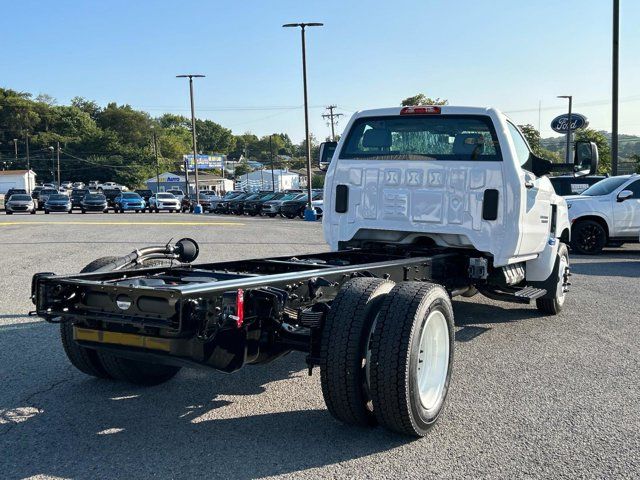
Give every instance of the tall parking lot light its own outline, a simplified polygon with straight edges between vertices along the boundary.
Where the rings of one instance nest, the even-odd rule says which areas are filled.
[[[558,98],[568,99],[568,124],[566,144],[566,162],[567,164],[571,163],[570,153],[572,128],[571,129],[572,113],[572,95],[562,95],[557,97]]]
[[[306,65],[306,48],[305,35],[306,27],[318,27],[323,26],[323,23],[316,23],[291,23],[282,25],[284,28],[299,27],[301,30],[302,54],[303,78],[304,102],[305,126],[306,149],[307,165],[307,187],[308,201],[304,216],[306,221],[315,221],[317,218],[316,213],[313,207],[312,202],[311,152],[309,131],[308,108],[307,82]]]
[[[196,74],[185,74],[181,75],[177,75],[176,78],[189,78],[190,98],[192,128],[192,140],[194,164],[195,180],[195,187],[196,203],[194,207],[194,213],[199,214],[203,212],[199,202],[199,180],[198,175],[197,152],[196,126],[195,119],[194,97],[193,88],[193,78],[204,78],[206,75]],[[185,168],[185,179],[187,175],[187,171]],[[188,186],[187,188],[187,194],[189,194]]]

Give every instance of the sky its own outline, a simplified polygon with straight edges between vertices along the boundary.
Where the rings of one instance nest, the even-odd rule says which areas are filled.
[[[216,121],[238,134],[249,131],[259,135],[286,131],[296,143],[304,137],[304,125],[300,31],[281,27],[285,22],[323,22],[326,26],[307,30],[307,50],[310,129],[321,140],[331,133],[322,116],[327,105],[335,104],[341,116],[337,132],[341,132],[351,114],[358,110],[399,105],[402,99],[420,93],[449,100],[451,105],[493,106],[505,112],[517,122],[541,127],[542,136],[556,135],[548,126],[553,117],[566,112],[566,100],[556,99],[557,95],[574,95],[574,110],[587,116],[592,128],[611,131],[611,0],[367,0],[329,0],[151,1],[147,0],[71,1],[4,0],[0,86],[36,94],[47,93],[63,105],[78,95],[104,105],[113,101],[147,111],[154,117],[167,112],[189,115],[188,81],[174,78],[176,74],[195,73],[207,75],[195,83],[196,116]],[[620,53],[620,133],[640,135],[640,1],[621,0]]]

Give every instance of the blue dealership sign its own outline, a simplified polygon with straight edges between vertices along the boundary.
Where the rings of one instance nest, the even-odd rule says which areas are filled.
[[[197,157],[198,170],[217,169],[222,169],[224,163],[226,159],[226,155],[210,155],[198,154]],[[183,155],[183,161],[187,161],[187,167],[189,171],[194,171],[194,157],[192,153],[188,155]]]
[[[560,115],[553,119],[550,125],[553,130],[558,133],[567,134],[569,126],[569,118],[568,114],[564,114]],[[571,113],[571,131],[583,128],[587,128],[589,124],[588,119],[584,115],[576,113]]]

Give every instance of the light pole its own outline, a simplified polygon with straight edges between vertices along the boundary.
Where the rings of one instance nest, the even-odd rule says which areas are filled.
[[[272,191],[275,192],[275,187],[274,166],[273,159],[272,142],[272,138],[273,134],[272,133],[269,137],[269,145],[270,155],[271,171],[272,187]]]
[[[619,0],[613,0],[613,28],[612,51],[612,123],[611,152],[612,174],[615,177],[618,173],[618,82],[619,60]]]
[[[18,139],[13,139],[14,147],[14,157],[17,162],[18,154]]]
[[[303,74],[304,104],[305,126],[306,151],[307,163],[307,187],[308,201],[304,216],[306,221],[314,221],[318,218],[312,204],[311,159],[311,153],[309,129],[308,110],[307,80],[306,67],[306,48],[305,35],[306,27],[318,27],[323,26],[323,23],[291,23],[282,25],[284,28],[299,27],[301,30],[302,54]]]
[[[55,176],[54,169],[55,171],[54,154],[54,150],[55,150],[53,146],[49,146],[48,149],[50,150],[51,154],[51,159],[52,163],[51,167],[52,183],[56,184],[55,183]],[[59,189],[60,186],[58,184],[57,188]]]
[[[157,136],[156,131],[154,126],[153,131],[153,137],[154,153],[156,165],[156,194],[159,193],[159,186],[160,182],[159,175],[159,157],[158,153]],[[187,193],[188,195],[188,190]]]
[[[556,98],[561,98],[568,99],[568,127],[567,131],[566,150],[566,162],[567,164],[571,163],[570,152],[570,147],[572,127],[571,128],[572,114],[572,95],[561,95]]]
[[[202,208],[199,203],[199,182],[198,173],[197,150],[196,128],[193,87],[193,78],[204,78],[206,75],[196,74],[186,74],[182,75],[177,75],[176,78],[189,78],[190,96],[191,115],[192,127],[192,139],[194,163],[195,179],[195,194],[196,202],[193,213],[198,214],[202,213]],[[185,167],[185,179],[187,174],[187,170]],[[187,187],[187,189],[187,195],[189,192]]]
[[[29,137],[28,130],[25,135],[25,142],[26,154],[27,168],[29,177],[28,186],[28,192],[30,195],[31,191],[31,179],[30,181],[31,176],[30,171],[31,173],[30,162],[29,141]]]
[[[59,189],[61,185],[60,166],[60,144],[58,140],[56,148],[57,156],[57,177],[58,187]]]

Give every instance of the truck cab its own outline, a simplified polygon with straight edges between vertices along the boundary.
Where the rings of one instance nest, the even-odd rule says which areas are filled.
[[[554,168],[550,163],[535,156],[516,124],[494,108],[442,106],[385,108],[358,112],[351,119],[334,153],[326,178],[323,228],[326,240],[334,250],[376,242],[403,244],[419,243],[441,247],[475,251],[486,256],[494,267],[530,263],[529,280],[540,280],[545,274],[533,265],[542,258],[547,264],[554,255],[544,253],[559,240],[567,243],[571,235],[565,199],[556,194],[546,174]],[[579,158],[576,169],[581,168],[585,159]]]

